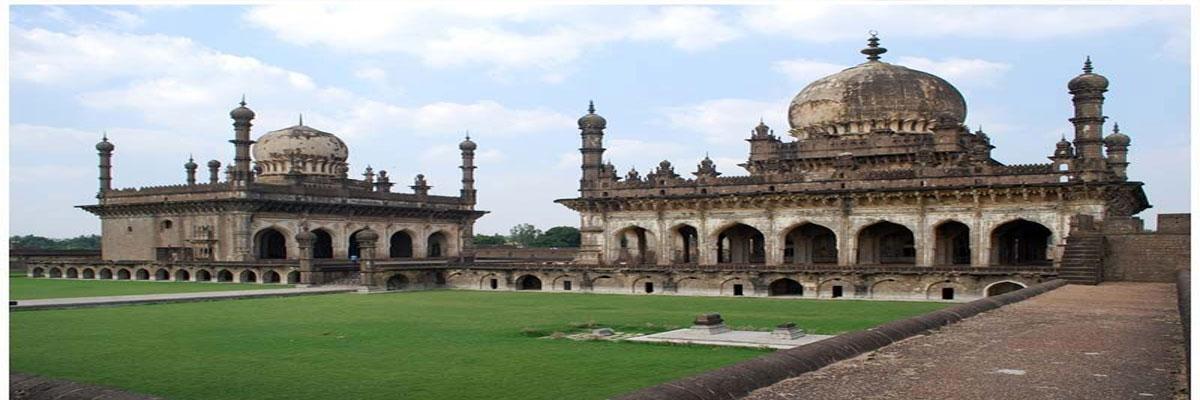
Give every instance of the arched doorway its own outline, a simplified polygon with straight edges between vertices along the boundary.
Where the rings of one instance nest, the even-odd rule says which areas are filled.
[[[217,282],[233,282],[233,275],[230,271],[226,270],[220,270],[217,275]]]
[[[407,278],[401,274],[397,274],[390,277],[386,282],[386,286],[387,290],[391,291],[396,290],[402,290],[407,286],[408,282]]]
[[[113,278],[113,274],[111,269],[106,268],[99,270],[99,279],[108,280],[114,279]]]
[[[286,283],[289,284],[298,284],[300,281],[300,273],[297,271],[292,271],[287,274],[286,279]]]
[[[314,238],[312,246],[313,256],[314,259],[330,259],[334,256],[332,235],[327,231],[323,229],[318,229],[311,231],[314,235]]]
[[[914,235],[907,227],[887,221],[881,221],[864,228],[858,234],[858,264],[915,264],[915,256]]]
[[[1019,290],[1026,287],[1015,282],[1005,281],[993,284],[987,287],[985,295],[986,297],[995,296]]]
[[[636,226],[631,226],[618,231],[616,235],[618,253],[616,258],[619,263],[630,264],[638,264],[653,263],[655,259],[652,244],[654,235],[646,229]]]
[[[89,268],[82,270],[82,278],[85,279],[95,279],[95,274],[93,270]]]
[[[449,244],[448,239],[445,233],[439,231],[428,236],[426,247],[427,257],[431,258],[444,257],[448,256],[448,250]]]
[[[542,290],[542,283],[540,279],[532,275],[524,275],[519,277],[517,281],[517,290],[525,290],[538,291]]]
[[[257,283],[257,275],[254,271],[250,270],[243,270],[239,275],[239,282],[244,283]]]
[[[119,269],[117,275],[117,279],[120,280],[130,280],[131,278],[131,274],[129,270],[125,269]]]
[[[150,279],[150,275],[148,271],[144,269],[138,269],[136,272],[136,280],[148,280]]]
[[[778,279],[770,283],[768,293],[769,296],[803,296],[803,286],[798,282],[794,280],[786,278]]]
[[[996,227],[991,234],[992,244],[992,263],[998,265],[1050,265],[1047,249],[1050,245],[1051,231],[1041,224],[1022,219],[1017,219]]]
[[[276,284],[280,282],[280,276],[277,272],[273,271],[268,271],[263,274],[263,283],[272,284]]]
[[[206,270],[198,270],[196,273],[196,281],[204,282],[208,282],[212,280],[212,277],[210,272]]]
[[[39,278],[44,276],[46,271],[42,268],[40,267],[36,267],[32,269],[32,277]]]
[[[180,269],[182,270],[177,270],[175,274],[175,280],[178,281],[189,281],[191,280],[190,273],[186,270],[184,270]]]
[[[682,225],[673,230],[673,259],[675,263],[682,263],[684,264],[697,263],[699,258],[698,239],[698,229],[689,225]]]
[[[836,264],[838,255],[837,240],[835,233],[830,229],[821,225],[810,223],[806,223],[792,229],[785,237],[784,262],[790,264]]]
[[[48,276],[51,278],[62,278],[63,276],[63,271],[58,268],[51,268],[49,271]]]
[[[765,244],[764,235],[758,230],[748,225],[738,223],[720,232],[717,241],[717,255],[718,263],[751,264],[760,264],[765,262]]]
[[[78,270],[72,267],[73,268],[68,268],[66,271],[66,277],[72,279],[78,279]]]
[[[961,222],[955,221],[947,221],[935,227],[934,265],[967,265],[971,264],[970,231],[968,226]]]
[[[165,269],[158,269],[155,274],[155,280],[160,281],[165,281],[169,280],[169,272]]]
[[[286,259],[286,239],[284,235],[274,228],[269,228],[261,230],[257,233],[255,242],[258,249],[258,257],[261,259]]]
[[[365,228],[357,231],[350,235],[349,239],[347,255],[349,259],[356,260],[362,258],[360,246],[358,242],[357,237],[359,233],[365,231]]]
[[[413,243],[411,235],[404,231],[399,231],[391,235],[389,242],[389,258],[413,258]]]

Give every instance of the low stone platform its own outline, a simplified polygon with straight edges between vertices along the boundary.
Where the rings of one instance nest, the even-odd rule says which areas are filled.
[[[757,390],[745,398],[750,400],[819,399],[1044,399],[1160,399],[1187,398],[1177,378],[1183,357],[1183,338],[1172,284],[1144,283],[1104,283],[1097,286],[1070,285],[1013,305],[972,317],[925,336],[920,336]]]
[[[29,300],[17,300],[17,304],[9,306],[10,311],[36,310],[112,306],[127,305],[225,300],[326,294],[355,292],[358,288],[352,287],[311,287],[303,288],[226,291],[136,295],[70,298],[45,299]]]
[[[777,349],[787,349],[833,337],[829,335],[807,335],[792,339],[783,339],[773,336],[771,332],[747,331],[731,331],[719,334],[710,334],[689,328],[685,328],[661,333],[630,338],[625,340],[636,342],[660,342],[742,347],[765,347]]]

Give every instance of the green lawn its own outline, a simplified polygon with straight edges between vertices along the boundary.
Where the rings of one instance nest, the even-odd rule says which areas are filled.
[[[9,300],[19,300],[105,296],[218,291],[262,289],[278,289],[292,286],[288,285],[239,284],[233,283],[181,282],[130,281],[126,280],[92,280],[29,278],[22,276],[14,276],[10,274]]]
[[[15,312],[10,314],[10,367],[15,371],[113,386],[176,399],[600,399],[762,355],[763,349],[576,341],[535,337],[547,332],[565,331],[588,321],[625,330],[659,330],[686,325],[700,312],[720,312],[733,327],[763,329],[788,320],[813,333],[830,334],[870,327],[891,320],[916,315],[944,307],[945,303],[804,300],[780,299],[458,291],[444,290],[366,295],[348,294],[64,310]]]

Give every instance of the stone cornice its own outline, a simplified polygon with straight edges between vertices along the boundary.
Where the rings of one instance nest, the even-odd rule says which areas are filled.
[[[212,214],[230,212],[259,213],[283,213],[294,214],[352,216],[474,220],[487,213],[486,211],[410,206],[396,206],[371,204],[333,203],[252,199],[217,199],[213,200],[155,202],[143,202],[123,204],[101,204],[77,206],[82,209],[101,217],[196,214]]]

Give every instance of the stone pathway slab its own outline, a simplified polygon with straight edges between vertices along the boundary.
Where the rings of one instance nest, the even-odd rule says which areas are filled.
[[[787,349],[833,337],[829,335],[808,335],[790,340],[775,338],[770,332],[748,331],[732,331],[714,335],[687,328],[626,339],[635,342],[662,342],[696,344],[741,347],[765,347],[777,349]]]
[[[1182,358],[1182,333],[1172,284],[1142,283],[1107,283],[1096,286],[1069,285],[1031,299],[972,317],[925,336],[919,336],[753,392],[746,399],[759,400],[806,399],[1015,399],[1171,399],[1176,397],[1176,377]]]
[[[9,304],[10,311],[36,310],[90,307],[145,304],[204,301],[293,296],[326,294],[350,292],[357,291],[356,287],[310,287],[306,288],[297,288],[254,290],[181,293],[91,297],[26,300],[18,300],[16,305]]]

